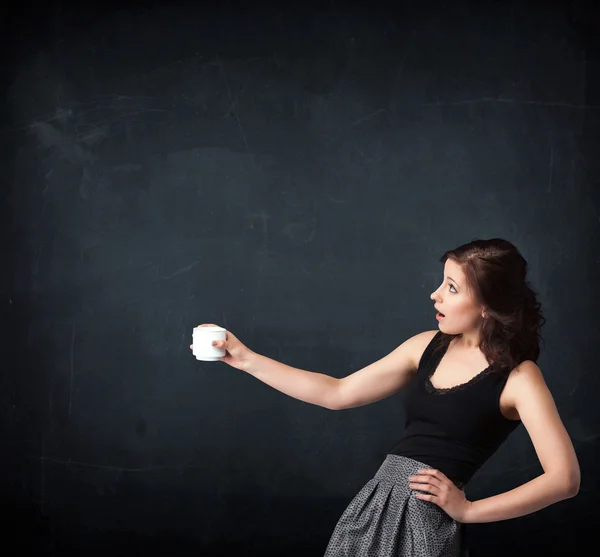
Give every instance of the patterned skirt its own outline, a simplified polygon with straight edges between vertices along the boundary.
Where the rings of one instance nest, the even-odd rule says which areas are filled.
[[[389,454],[375,475],[357,494],[342,514],[329,541],[324,557],[459,557],[467,555],[466,548],[461,548],[462,526],[435,504],[415,497],[418,491],[410,489],[408,477],[416,474],[418,470],[432,467],[415,460],[401,456]]]

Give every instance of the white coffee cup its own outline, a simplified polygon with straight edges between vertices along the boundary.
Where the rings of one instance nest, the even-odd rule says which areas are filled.
[[[196,359],[204,361],[217,361],[226,355],[226,350],[212,346],[212,342],[216,340],[226,340],[226,329],[215,326],[208,326],[206,327],[195,327],[193,330],[193,353]]]

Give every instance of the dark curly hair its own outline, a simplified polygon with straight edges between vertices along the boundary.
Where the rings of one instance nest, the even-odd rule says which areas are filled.
[[[439,260],[443,263],[450,259],[460,265],[477,303],[485,309],[488,317],[482,320],[480,348],[486,357],[491,367],[499,371],[509,371],[525,360],[537,361],[540,353],[541,328],[546,321],[535,293],[526,279],[527,271],[527,262],[511,242],[499,238],[485,240],[477,239],[446,252]],[[462,336],[442,333],[435,349],[447,348],[453,338]]]

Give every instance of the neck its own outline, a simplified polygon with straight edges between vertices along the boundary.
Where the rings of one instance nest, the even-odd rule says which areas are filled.
[[[478,332],[463,332],[460,339],[460,343],[464,348],[469,349],[478,349],[480,345],[480,340]]]

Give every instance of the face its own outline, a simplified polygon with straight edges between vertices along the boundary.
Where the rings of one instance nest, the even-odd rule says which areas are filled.
[[[447,334],[468,334],[478,330],[482,317],[482,309],[473,298],[467,284],[466,279],[459,264],[449,259],[445,262],[443,281],[441,285],[430,297],[434,301],[436,309],[445,316],[443,317],[438,316],[438,325],[440,330]]]

